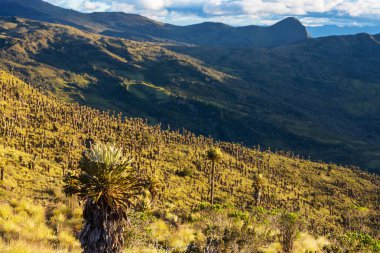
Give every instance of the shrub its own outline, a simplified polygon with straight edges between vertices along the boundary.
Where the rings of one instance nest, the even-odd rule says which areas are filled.
[[[299,226],[299,218],[297,214],[293,213],[284,213],[280,216],[278,224],[280,233],[280,241],[282,245],[283,251],[284,253],[288,253],[292,252],[294,242],[298,234]]]
[[[162,242],[166,240],[168,238],[170,231],[169,233],[169,228],[167,224],[162,220],[158,220],[156,221],[150,225],[150,228],[152,232],[153,237]]]
[[[342,246],[346,249],[349,250],[353,250],[356,252],[372,252],[376,253],[380,252],[380,241],[373,238],[369,235],[361,232],[350,232],[341,237],[340,241]]]
[[[79,247],[79,241],[70,233],[66,231],[61,231],[60,233],[59,231],[57,238],[61,246],[66,247],[70,249],[74,248],[75,247]]]
[[[184,252],[187,248],[190,243],[194,241],[195,238],[194,231],[188,227],[184,226],[172,232],[168,242],[169,247],[173,249],[175,253],[176,252]]]
[[[11,206],[7,203],[3,204],[1,204],[0,207],[0,219],[9,219],[13,214],[13,210]]]
[[[184,168],[186,169],[176,170],[175,174],[180,177],[187,177],[192,175],[192,170],[188,168]]]

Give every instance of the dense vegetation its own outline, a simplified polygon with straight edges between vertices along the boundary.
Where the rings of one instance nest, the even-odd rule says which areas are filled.
[[[160,125],[150,126],[142,119],[126,119],[120,114],[99,111],[88,107],[61,102],[24,83],[7,72],[0,71],[0,162],[1,176],[0,197],[0,252],[26,252],[79,251],[79,242],[75,239],[82,226],[81,207],[75,197],[67,197],[62,193],[63,177],[77,173],[82,153],[91,142],[109,142],[123,148],[125,158],[129,155],[133,160],[131,165],[141,179],[148,178],[154,187],[134,201],[137,207],[135,211],[129,210],[130,223],[123,238],[127,252],[155,252],[159,251],[180,252],[277,252],[291,250],[302,253],[306,250],[330,252],[379,252],[379,193],[380,177],[352,168],[346,168],[332,164],[317,163],[303,159],[289,152],[276,153],[269,150],[249,149],[239,144],[220,142],[184,130],[180,132],[162,129]],[[214,184],[214,205],[210,204],[210,186]]]
[[[131,41],[84,32],[70,27],[14,18],[1,18],[0,26],[0,65],[24,80],[49,91],[61,99],[73,101],[103,110],[113,110],[134,117],[146,118],[150,124],[161,123],[175,129],[186,128],[197,134],[211,135],[218,140],[242,142],[247,145],[260,145],[266,149],[290,150],[315,160],[332,161],[339,164],[351,164],[376,171],[379,167],[380,120],[379,103],[379,64],[380,45],[375,36],[363,35],[317,39],[289,46],[269,49],[237,49],[214,47],[194,47]]]

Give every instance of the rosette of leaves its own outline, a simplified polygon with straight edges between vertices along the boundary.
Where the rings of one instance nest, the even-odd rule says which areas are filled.
[[[79,169],[77,173],[68,175],[65,180],[65,193],[69,195],[75,195],[85,202],[83,216],[85,220],[85,225],[79,236],[84,252],[108,252],[117,253],[121,252],[124,245],[123,235],[125,224],[128,218],[126,214],[130,208],[135,208],[135,204],[144,193],[147,185],[146,181],[139,178],[135,170],[132,166],[132,161],[128,156],[124,156],[122,149],[116,147],[112,145],[97,143],[83,153],[82,158],[79,164]]]

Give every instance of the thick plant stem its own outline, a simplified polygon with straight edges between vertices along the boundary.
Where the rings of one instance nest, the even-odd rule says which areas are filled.
[[[214,203],[214,193],[215,177],[215,162],[212,162],[211,180],[211,184],[210,197],[210,201],[213,206]]]
[[[111,211],[111,209],[105,205],[95,205],[88,200],[83,213],[86,223],[79,237],[84,253],[122,253],[124,243],[123,234],[124,230],[123,227],[124,219],[122,214],[117,212]]]

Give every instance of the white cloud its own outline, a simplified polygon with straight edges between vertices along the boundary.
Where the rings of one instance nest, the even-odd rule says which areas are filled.
[[[152,10],[156,10],[156,11],[164,9],[167,5],[167,1],[163,0],[141,0],[139,1],[134,1],[136,2],[135,5],[136,5],[143,9]]]
[[[208,14],[217,15],[238,15],[245,11],[243,11],[242,6],[240,1],[211,0],[209,1],[208,1],[204,4],[203,11]]]
[[[88,1],[83,1],[82,6],[81,4],[81,9],[87,12],[102,11],[107,11],[109,9],[109,5],[103,2],[98,1],[94,1],[86,0]]]
[[[265,14],[286,15],[305,15],[309,13],[323,13],[327,12],[332,11],[338,6],[347,0],[289,0],[285,1],[279,0],[243,0],[239,2],[241,2],[243,9],[246,13],[256,14],[260,14],[265,15]]]
[[[136,12],[134,5],[130,4],[117,2],[113,2],[109,7],[107,11],[120,12],[131,13]]]
[[[85,1],[69,0],[46,0],[46,1],[58,6],[65,7],[63,8],[68,8],[76,10],[80,10],[82,9],[81,7]]]
[[[378,0],[358,0],[356,1],[345,1],[340,5],[339,5],[337,9],[353,17],[367,17],[371,18],[380,19],[380,1]]]
[[[211,21],[220,20],[234,25],[249,24],[270,24],[286,16],[296,16],[304,20],[311,25],[317,25],[323,23],[333,21],[329,16],[342,17],[352,20],[360,18],[380,20],[380,0],[44,0],[56,5],[77,10],[86,12],[99,11],[118,11],[138,13],[153,18],[163,21],[170,21],[176,23],[188,23],[194,21]]]

